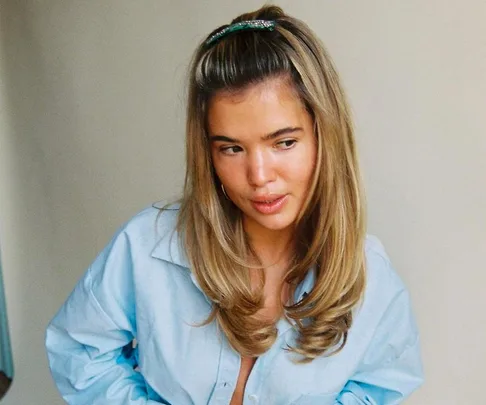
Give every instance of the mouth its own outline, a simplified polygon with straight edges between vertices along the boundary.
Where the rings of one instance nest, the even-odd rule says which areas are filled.
[[[263,214],[269,215],[270,214],[274,214],[280,211],[283,207],[288,199],[288,195],[273,195],[269,196],[264,196],[260,197],[250,200],[253,207],[259,212]]]

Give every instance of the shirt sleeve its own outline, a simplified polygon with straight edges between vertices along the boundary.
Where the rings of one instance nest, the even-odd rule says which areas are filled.
[[[65,401],[71,405],[154,405],[160,403],[148,398],[146,383],[142,375],[134,369],[135,363],[132,355],[126,349],[136,336],[134,293],[130,247],[128,236],[121,231],[96,259],[48,326],[46,333],[46,347],[50,369],[57,387]]]
[[[408,291],[404,289],[397,293],[384,313],[380,322],[374,333],[372,340],[356,372],[344,387],[337,399],[336,405],[390,405],[399,404],[423,383],[423,372],[421,358],[419,337],[411,307]]]

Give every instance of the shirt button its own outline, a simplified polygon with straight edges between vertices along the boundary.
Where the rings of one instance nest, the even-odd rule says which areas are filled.
[[[258,396],[254,394],[250,394],[252,395],[248,395],[250,396],[248,397],[251,402],[256,403],[257,403],[258,399]]]

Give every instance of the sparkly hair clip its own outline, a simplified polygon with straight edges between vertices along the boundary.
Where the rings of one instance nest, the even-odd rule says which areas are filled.
[[[267,20],[250,20],[246,21],[242,21],[228,26],[222,29],[208,38],[205,44],[207,46],[212,44],[228,34],[239,31],[246,30],[260,30],[273,31],[276,25],[275,21]]]

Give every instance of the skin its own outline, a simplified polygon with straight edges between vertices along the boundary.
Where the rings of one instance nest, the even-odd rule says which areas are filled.
[[[292,86],[284,76],[269,79],[238,92],[220,92],[213,96],[208,108],[208,126],[211,143],[211,151],[214,168],[230,199],[243,213],[245,230],[263,262],[281,255],[284,250],[288,250],[288,244],[292,237],[294,225],[308,191],[315,165],[317,150],[312,119]],[[286,195],[286,202],[282,210],[273,214],[262,214],[252,204],[252,199],[269,195]]]
[[[287,300],[287,288],[280,289],[287,266],[295,221],[304,203],[315,166],[317,151],[312,119],[293,88],[285,78],[272,78],[238,92],[220,92],[213,96],[208,109],[208,128],[211,141],[211,151],[214,168],[230,199],[243,213],[244,228],[265,270],[265,283],[263,291],[265,303],[261,315],[266,318],[279,318],[280,302]],[[286,195],[286,203],[278,213],[263,214],[253,207],[252,200],[259,196]],[[230,405],[242,405],[245,385],[256,359],[252,358],[242,358],[240,372]]]

